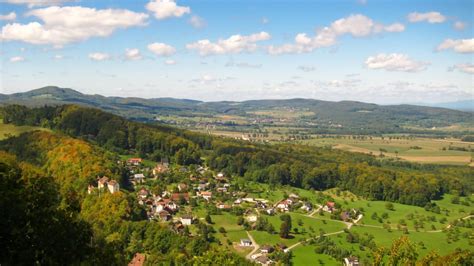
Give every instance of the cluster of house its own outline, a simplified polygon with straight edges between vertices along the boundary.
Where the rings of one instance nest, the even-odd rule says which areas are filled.
[[[312,204],[311,203],[306,201],[302,201],[299,196],[293,193],[292,193],[285,199],[284,199],[276,204],[276,209],[282,212],[289,212],[293,205],[297,203],[301,203],[301,207],[300,208],[305,211],[310,212],[313,208]]]
[[[104,190],[106,187],[109,191],[112,194],[119,191],[120,190],[120,186],[118,182],[112,179],[112,180],[105,176],[101,177],[98,177],[97,180],[97,187],[99,190],[100,191]],[[90,184],[89,183],[88,190],[88,194],[91,194],[96,188],[94,185]]]
[[[139,158],[129,158],[126,162],[126,164],[133,175],[131,176],[131,180],[130,180],[132,184],[136,185],[140,184],[144,182],[146,178],[145,174],[142,172],[147,171],[151,170],[148,168],[142,168],[143,159]],[[154,178],[158,177],[162,174],[167,173],[169,170],[169,164],[167,159],[162,159],[162,161],[155,166],[152,170],[151,172]]]
[[[147,211],[147,215],[150,220],[157,219],[163,221],[167,221],[171,220],[172,216],[180,210],[180,204],[184,202],[189,203],[190,195],[186,192],[172,193],[165,191],[158,195],[152,193],[145,188],[143,188],[138,191],[137,196],[138,204],[146,206]],[[190,219],[181,217],[182,222],[184,225],[188,225],[192,223],[192,216]]]
[[[326,212],[332,213],[337,210],[336,207],[336,206],[335,202],[329,201],[323,206],[322,210]]]

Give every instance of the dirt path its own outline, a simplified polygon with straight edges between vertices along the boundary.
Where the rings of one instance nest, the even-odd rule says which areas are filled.
[[[298,242],[287,248],[286,248],[284,252],[287,252],[292,249],[296,247],[304,242],[308,241],[306,240]],[[340,231],[329,233],[324,234],[323,236],[329,236],[334,235],[341,234],[345,232],[346,231],[342,230]],[[319,236],[315,237],[312,239],[317,239],[321,237]]]
[[[414,232],[433,233],[440,233],[447,229],[450,229],[452,226],[452,224],[448,224],[444,229],[435,230],[421,231],[417,231],[412,229],[408,229],[409,232]],[[381,229],[386,229],[382,226],[373,225],[363,224],[357,224],[357,226],[366,227],[376,228]],[[465,220],[474,217],[474,215],[470,215],[457,219],[460,220]],[[390,229],[395,230],[399,228],[390,227]],[[360,219],[356,220],[359,221]]]
[[[254,245],[254,249],[248,254],[246,255],[246,259],[251,260],[251,256],[258,251],[260,247],[256,241],[254,239],[251,234],[247,231],[246,232],[247,234],[249,239],[251,240],[253,245]]]
[[[350,230],[352,226],[357,224],[363,217],[363,216],[361,213],[356,220],[351,223],[342,221],[332,220],[330,221],[335,221],[343,223],[346,225],[348,230]],[[310,239],[306,239],[306,240],[301,241],[294,244],[286,249],[285,248],[285,252],[287,252],[292,249],[296,247],[304,242],[308,241]],[[328,236],[340,234],[345,233],[344,229],[340,231],[334,232],[324,234],[323,236]],[[309,217],[320,220],[328,220],[326,219],[318,219],[318,218],[307,215]],[[317,239],[321,236],[316,236],[318,237],[316,237],[312,239]]]
[[[318,208],[309,214],[308,215],[308,216],[312,216],[320,211],[323,207],[322,205],[318,205]]]
[[[348,230],[350,230],[354,225],[357,226],[369,227],[381,229],[385,229],[381,226],[374,225],[358,224],[358,222],[364,217],[361,213],[356,220],[351,223],[350,222],[346,222],[335,220],[330,220],[333,221],[340,222],[346,224]],[[251,259],[251,256],[258,250],[260,246],[255,242],[253,238],[247,230],[249,238],[255,246],[254,250],[246,256],[247,259]],[[301,241],[294,244],[285,249],[284,252],[287,252],[302,244],[310,239],[305,240]],[[323,236],[328,236],[341,234],[346,232],[342,229],[341,231],[333,232],[324,234]],[[443,232],[444,228],[440,230],[421,231],[427,233],[438,233]],[[315,213],[314,212],[310,214],[305,216],[315,219],[322,220],[329,220],[327,219],[323,219],[311,216]],[[474,217],[474,215],[470,215],[457,219],[462,220],[468,219]],[[453,225],[449,224],[444,229],[449,229]],[[321,236],[317,236],[312,239],[317,239]],[[411,232],[417,231],[415,230],[408,230]],[[395,227],[390,229],[396,229]]]

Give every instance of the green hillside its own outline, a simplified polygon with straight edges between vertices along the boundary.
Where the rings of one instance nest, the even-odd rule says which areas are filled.
[[[136,120],[151,121],[159,117],[171,123],[183,126],[194,126],[203,122],[212,122],[215,126],[226,122],[221,116],[236,116],[235,120],[227,121],[234,126],[239,126],[238,118],[246,122],[239,125],[247,127],[254,125],[253,121],[265,121],[258,124],[271,126],[282,125],[289,127],[304,128],[322,133],[328,132],[339,133],[387,133],[418,132],[429,133],[431,128],[449,127],[454,125],[461,126],[457,131],[463,131],[473,127],[473,113],[440,108],[409,105],[393,105],[387,106],[351,101],[332,102],[309,99],[270,100],[255,100],[239,102],[204,102],[191,100],[167,98],[148,99],[134,98],[106,97],[99,95],[87,95],[70,89],[54,87],[45,87],[36,90],[8,95],[0,95],[0,104],[20,104],[30,106],[76,104],[97,108]],[[281,111],[285,114],[297,114],[291,117],[281,116]]]
[[[454,229],[436,233],[436,239],[453,241],[448,252],[433,253],[439,261],[472,261],[473,254],[466,251],[469,247],[467,228],[471,226],[470,220],[462,220],[470,217],[473,191],[472,168],[380,162],[372,156],[322,148],[285,144],[265,145],[200,134],[176,128],[139,123],[96,109],[73,105],[32,108],[15,105],[2,108],[3,121],[11,126],[46,126],[50,131],[29,131],[0,141],[0,162],[2,182],[8,181],[9,186],[2,186],[5,195],[12,195],[19,207],[7,208],[9,197],[0,197],[5,217],[15,217],[23,215],[34,222],[28,232],[33,238],[24,239],[0,256],[0,261],[10,264],[21,255],[21,250],[28,249],[30,255],[21,257],[21,263],[66,264],[123,265],[137,253],[145,253],[149,264],[233,265],[253,265],[243,257],[251,252],[238,246],[240,239],[250,235],[256,243],[276,245],[282,243],[292,247],[291,253],[275,252],[271,258],[284,264],[292,261],[299,266],[315,256],[330,265],[338,265],[342,255],[353,254],[365,256],[364,261],[374,261],[378,256],[389,260],[399,255],[384,253],[379,247],[415,251],[419,247],[411,241],[418,236],[428,242],[431,224],[439,229],[449,223]],[[190,177],[197,176],[210,183],[210,189],[214,191],[215,200],[193,199],[188,202],[182,197],[175,201],[181,206],[175,214],[177,218],[192,213],[197,221],[182,230],[175,229],[176,221],[162,221],[148,217],[148,206],[139,203],[141,188],[158,194],[164,191],[177,192],[179,184],[192,185]],[[338,213],[331,214],[304,213],[298,206],[287,214],[261,215],[255,225],[239,222],[246,210],[255,211],[253,204],[245,204],[227,211],[217,209],[216,204],[234,202],[234,194],[265,199],[273,205],[293,192],[316,206],[334,200],[340,209]],[[73,256],[66,256],[73,251],[70,244],[62,247],[64,257],[54,253],[57,249],[40,230],[43,224],[52,223],[46,217],[52,217],[59,228],[57,239],[79,234],[84,243]],[[52,203],[47,201],[27,182],[20,187],[12,185],[20,168],[50,180],[43,185],[50,190]],[[147,178],[146,183],[131,185],[129,179],[137,170],[151,177],[149,165],[164,159],[170,161],[170,171],[155,178]],[[112,193],[102,190],[87,193],[88,185],[95,185],[97,178],[106,175],[120,184],[120,190]],[[339,212],[352,207],[365,216],[358,227],[348,231],[347,224],[339,219]],[[395,233],[385,232],[382,223],[402,223],[401,219],[407,219],[410,238],[403,238],[403,225]],[[229,177],[231,193],[216,193],[219,183],[213,177],[220,172]],[[328,236],[342,235],[346,237],[360,237],[361,244],[345,243],[333,250],[334,242],[341,241]],[[10,236],[10,232],[20,232],[13,219],[6,219],[0,242]],[[128,166],[120,161],[131,156],[146,159],[144,166]],[[280,229],[287,219],[293,220],[293,228],[287,226],[287,233],[283,236]],[[427,251],[412,256],[413,261],[425,259]],[[383,216],[388,202],[394,202],[388,217]],[[197,170],[200,166],[208,167],[203,175]],[[413,212],[413,218],[403,218],[407,211]],[[365,242],[366,235],[374,235],[376,239]],[[374,212],[384,217],[374,221]],[[435,250],[435,245],[426,244],[425,247]],[[32,214],[25,205],[37,211]],[[12,194],[11,187],[16,187],[16,194]],[[34,216],[45,216],[43,221]],[[362,246],[365,251],[355,251]],[[351,191],[348,196],[343,190]]]

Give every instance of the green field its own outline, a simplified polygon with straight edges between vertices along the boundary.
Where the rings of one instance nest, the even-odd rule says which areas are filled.
[[[388,210],[385,206],[386,202],[382,201],[369,201],[356,196],[349,192],[342,192],[339,196],[335,195],[333,189],[325,193],[331,196],[345,209],[349,209],[354,208],[359,210],[363,209],[364,217],[360,224],[365,225],[369,225],[381,227],[385,224],[389,224],[394,230],[401,219],[405,220],[408,230],[415,230],[415,221],[423,221],[423,228],[419,228],[419,231],[434,231],[444,229],[450,222],[467,216],[474,212],[474,207],[451,203],[452,195],[445,195],[443,199],[434,201],[440,208],[440,213],[437,213],[425,210],[424,208],[415,206],[393,203],[394,210]],[[379,218],[386,212],[389,218],[382,219],[381,222],[377,219],[371,219],[375,212]],[[461,197],[461,202],[466,200]],[[442,219],[446,221],[441,223]]]
[[[294,265],[341,265],[341,263],[332,257],[328,255],[324,254],[319,254],[315,253],[315,247],[311,245],[301,245],[292,250],[293,256],[294,256],[292,260]]]
[[[393,241],[405,235],[416,245],[419,256],[424,256],[431,251],[435,251],[442,255],[447,254],[458,248],[469,249],[474,243],[469,239],[474,237],[472,229],[455,226],[447,226],[458,220],[474,214],[474,207],[472,199],[465,197],[459,197],[459,203],[452,203],[454,196],[446,194],[442,199],[434,201],[439,208],[439,213],[426,210],[422,207],[393,203],[393,210],[388,210],[384,201],[370,201],[346,191],[339,191],[335,189],[328,190],[321,193],[307,190],[284,187],[271,188],[270,185],[247,182],[246,190],[250,192],[248,196],[266,199],[271,203],[277,202],[290,193],[294,193],[309,200],[314,204],[323,204],[325,200],[330,198],[340,205],[342,209],[355,209],[362,210],[364,217],[348,231],[365,238],[373,235],[375,244],[379,247],[390,248]],[[298,243],[292,250],[294,265],[340,265],[342,261],[325,254],[316,254],[315,245],[303,242],[324,233],[339,247],[364,260],[369,260],[372,255],[372,250],[357,243],[349,243],[346,239],[348,234],[342,231],[348,226],[341,221],[331,219],[329,213],[323,212],[323,215],[317,213],[310,216],[300,210],[288,213],[292,217],[293,230],[289,239],[281,239],[278,233],[270,234],[265,231],[252,230],[248,232],[260,246],[267,244],[274,245],[282,243],[289,247]],[[242,226],[237,225],[237,216],[227,212],[223,212],[218,215],[211,215],[216,236],[220,240],[221,244],[243,256],[249,253],[253,248],[241,248],[238,244],[241,238],[248,238],[247,233]],[[273,225],[277,232],[281,224],[280,213],[273,216],[261,214],[260,217],[266,218]],[[201,206],[193,209],[194,214],[202,219],[206,213],[206,206]],[[404,231],[404,226],[396,226],[404,219],[408,231]],[[384,216],[381,222],[377,219],[372,218],[375,212],[379,218]],[[226,233],[217,232],[220,227],[225,228]]]
[[[463,148],[469,150],[474,148],[474,143],[467,142],[463,142],[457,139],[406,138],[397,139],[386,137],[367,137],[363,139],[355,139],[348,136],[338,136],[340,137],[317,138],[301,141],[302,143],[317,146],[330,146],[334,148],[353,152],[357,152],[371,154],[378,156],[382,153],[385,157],[397,158],[410,161],[422,163],[435,163],[444,164],[467,165],[471,164],[472,152],[468,151],[450,150],[450,148]]]

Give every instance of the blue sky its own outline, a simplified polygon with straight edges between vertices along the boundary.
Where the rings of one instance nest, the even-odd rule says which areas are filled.
[[[85,93],[111,96],[162,97],[188,98],[211,101],[218,100],[240,100],[270,98],[313,98],[327,100],[355,100],[385,104],[404,103],[427,103],[465,100],[474,98],[473,80],[474,68],[473,62],[474,42],[473,36],[474,6],[472,1],[213,1],[179,1],[165,0],[127,1],[3,0],[0,9],[1,36],[1,75],[0,92],[7,93],[26,91],[48,85],[72,88]]]

